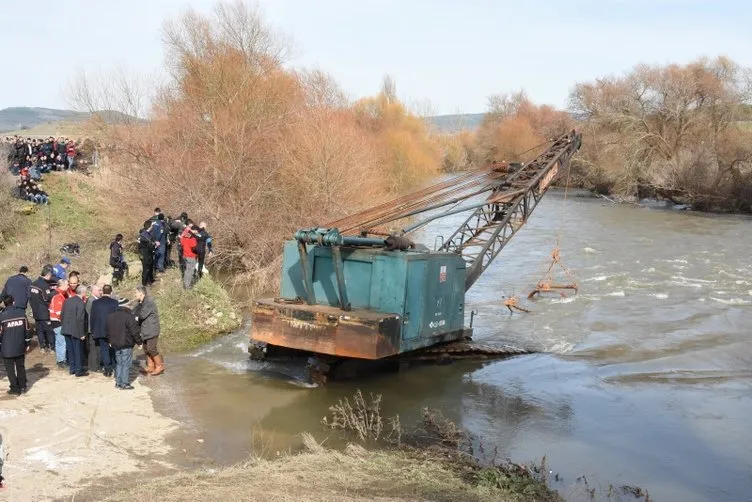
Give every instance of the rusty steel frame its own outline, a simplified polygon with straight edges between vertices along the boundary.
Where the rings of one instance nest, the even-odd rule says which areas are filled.
[[[467,264],[466,290],[470,288],[516,233],[526,222],[555,177],[562,168],[566,167],[580,146],[580,135],[573,131],[558,139],[548,150],[509,177],[488,196],[486,204],[476,209],[450,237],[440,249],[444,251],[461,254]]]

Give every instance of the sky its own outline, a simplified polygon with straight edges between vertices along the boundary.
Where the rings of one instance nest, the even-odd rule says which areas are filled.
[[[533,101],[567,108],[569,90],[578,82],[626,72],[636,64],[686,63],[700,56],[727,55],[741,65],[752,67],[752,29],[752,2],[723,0],[549,0],[258,0],[258,4],[268,23],[293,44],[291,66],[320,69],[332,74],[352,99],[377,93],[385,73],[394,77],[400,99],[436,114],[485,112],[488,95],[525,89]],[[13,106],[70,108],[67,89],[80,71],[107,73],[116,68],[157,78],[163,74],[162,22],[175,17],[189,7],[209,14],[215,0],[34,0],[3,0],[0,46],[4,55],[4,74],[0,81],[0,109]]]

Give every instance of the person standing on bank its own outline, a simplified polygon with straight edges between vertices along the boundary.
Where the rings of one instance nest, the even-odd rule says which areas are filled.
[[[185,265],[185,269],[183,275],[183,285],[184,289],[188,289],[192,287],[197,263],[197,249],[198,243],[195,235],[196,231],[192,221],[189,219],[187,225],[181,236],[180,241]]]
[[[140,335],[143,342],[143,347],[147,362],[146,368],[140,371],[146,375],[156,376],[164,373],[164,361],[158,350],[158,340],[160,332],[160,325],[157,307],[153,299],[147,295],[147,291],[145,287],[141,286],[136,288],[135,296],[138,303],[134,309],[133,313],[140,327]]]
[[[127,305],[127,299],[121,299],[117,310],[109,315],[106,320],[105,328],[107,340],[115,354],[115,366],[116,388],[123,390],[132,390],[133,388],[130,384],[130,369],[132,364],[133,350],[134,345],[142,343],[137,322]]]
[[[139,250],[139,254],[142,265],[142,286],[146,286],[151,285],[154,281],[154,259],[155,243],[150,233],[152,222],[148,219],[144,224],[143,228],[139,234],[138,240]]]
[[[0,354],[3,358],[10,385],[9,394],[19,395],[27,391],[27,383],[25,367],[25,354],[30,348],[31,334],[25,312],[14,304],[14,297],[6,295],[3,299],[4,309],[0,314]]]
[[[83,377],[89,374],[83,370],[84,345],[83,345],[86,338],[86,310],[83,298],[86,292],[85,286],[79,285],[74,295],[67,298],[64,303],[61,315],[62,333],[66,338],[67,348],[68,346],[69,373],[79,377]]]
[[[2,295],[12,296],[15,300],[14,306],[19,308],[25,311],[28,305],[29,295],[29,290],[32,282],[26,275],[29,270],[25,265],[20,267],[18,274],[10,277],[7,280],[2,291]]]
[[[89,371],[98,372],[103,371],[102,362],[100,358],[100,351],[96,344],[96,340],[93,335],[92,314],[93,303],[97,300],[102,297],[102,287],[96,284],[90,287],[90,295],[86,300],[85,306],[87,317],[87,351],[88,367]]]
[[[55,291],[55,284],[53,281],[52,265],[47,264],[43,268],[39,278],[32,283],[29,290],[29,299],[31,306],[40,348],[45,353],[55,350],[55,336],[51,322],[49,308],[52,297]]]
[[[196,234],[197,244],[197,279],[201,279],[203,276],[204,263],[207,256],[213,256],[212,238],[206,229],[206,223],[202,221],[199,225],[199,229]]]
[[[90,318],[92,330],[92,337],[99,346],[100,357],[104,370],[104,375],[108,377],[112,376],[114,368],[114,353],[107,339],[107,318],[118,309],[118,301],[112,297],[112,288],[109,284],[102,287],[102,296],[93,302],[91,309],[91,314]]]
[[[49,307],[51,326],[55,335],[55,345],[56,361],[58,368],[64,368],[69,362],[67,359],[68,349],[67,351],[68,339],[62,333],[61,313],[65,301],[68,297],[68,280],[62,279],[58,281],[56,290],[53,294]]]

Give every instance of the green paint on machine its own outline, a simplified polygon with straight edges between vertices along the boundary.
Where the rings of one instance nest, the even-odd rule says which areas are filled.
[[[460,339],[464,333],[464,289],[466,277],[466,264],[458,254],[414,251],[389,251],[382,248],[355,248],[341,247],[341,253],[348,301],[355,315],[361,310],[392,316],[399,315],[400,325],[399,346],[394,348],[400,353],[430,346],[439,342]],[[285,243],[283,257],[283,272],[280,295],[284,300],[307,299],[305,275],[311,280],[313,291],[313,304],[334,307],[340,306],[336,273],[331,247],[309,245],[305,246],[308,270],[303,270],[298,242],[292,240]]]

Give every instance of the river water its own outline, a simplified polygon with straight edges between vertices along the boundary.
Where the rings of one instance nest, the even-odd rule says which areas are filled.
[[[604,204],[603,200],[551,192],[545,197],[529,221],[467,295],[468,308],[477,311],[474,321],[475,339],[501,341],[540,352],[502,361],[457,363],[447,366],[432,366],[350,382],[334,383],[324,388],[308,388],[296,382],[294,370],[249,361],[246,353],[247,329],[206,346],[188,356],[174,359],[165,378],[155,385],[155,400],[185,425],[175,438],[187,465],[241,461],[253,452],[270,456],[299,445],[299,433],[309,430],[326,439],[320,422],[330,405],[358,390],[382,395],[384,415],[399,414],[404,425],[418,419],[422,407],[436,408],[474,435],[485,457],[510,458],[518,462],[539,461],[545,454],[549,468],[562,477],[555,486],[569,500],[583,499],[582,475],[602,496],[610,485],[636,485],[648,489],[654,501],[752,501],[752,270],[749,255],[752,244],[752,220],[746,217],[705,215],[660,208]],[[562,259],[580,283],[579,295],[553,296],[529,302],[524,298],[544,272],[558,235]],[[461,222],[456,218],[430,226],[421,238],[431,247],[438,232],[446,237]],[[510,315],[501,304],[502,295],[517,295],[530,313]]]

